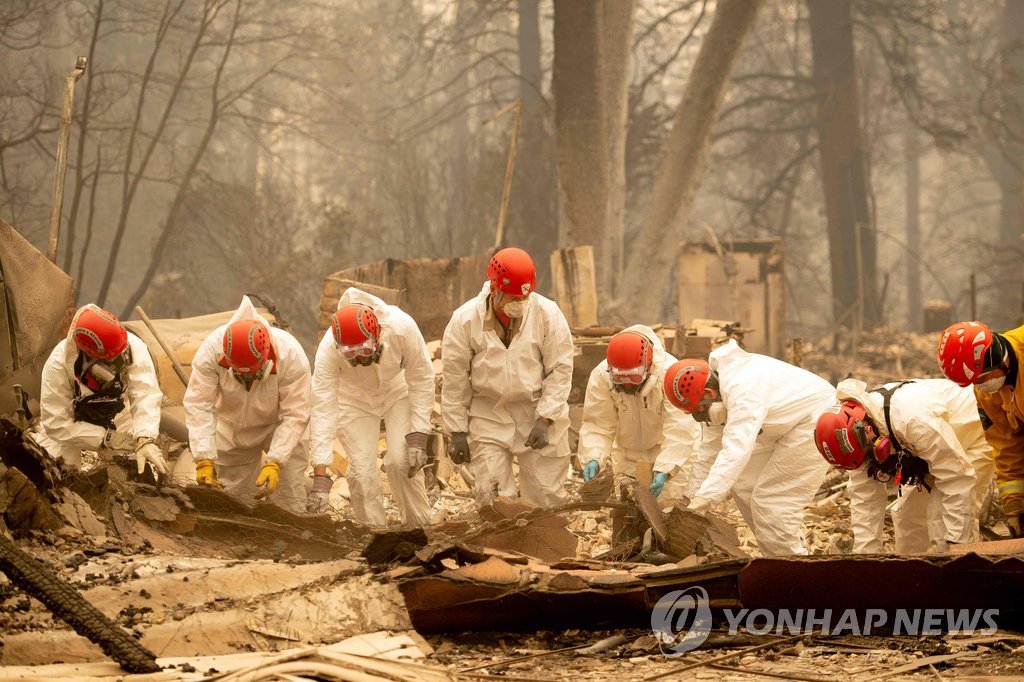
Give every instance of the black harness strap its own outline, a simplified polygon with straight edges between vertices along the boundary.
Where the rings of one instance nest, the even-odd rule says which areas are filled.
[[[927,462],[908,451],[899,441],[891,424],[891,398],[897,389],[914,381],[909,380],[899,382],[890,388],[884,385],[873,388],[871,392],[880,394],[883,398],[883,412],[890,442],[893,447],[895,457],[891,456],[884,462],[878,462],[873,458],[869,466],[869,475],[878,480],[886,481],[891,478],[901,492],[902,485],[912,485],[925,488],[929,493],[931,488],[925,480],[929,471]],[[882,478],[878,478],[878,474],[882,474]]]

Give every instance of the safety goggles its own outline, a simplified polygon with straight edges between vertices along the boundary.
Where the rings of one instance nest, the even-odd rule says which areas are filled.
[[[370,338],[360,344],[354,345],[345,345],[335,344],[345,359],[352,360],[370,357],[375,353],[377,346],[375,339]]]
[[[608,371],[613,384],[632,386],[643,384],[648,377],[648,370],[646,366],[642,365],[633,368],[625,369],[619,369],[609,366]]]

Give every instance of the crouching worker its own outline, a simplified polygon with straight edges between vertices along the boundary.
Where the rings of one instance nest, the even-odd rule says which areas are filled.
[[[898,487],[900,497],[892,509],[896,552],[902,554],[923,554],[931,548],[944,553],[949,545],[980,541],[978,512],[989,496],[994,469],[991,451],[980,422],[973,391],[940,379],[889,383],[868,391],[864,383],[850,378],[840,383],[836,391],[839,402],[819,417],[814,438],[819,451],[830,464],[850,471],[848,487],[855,553],[880,553],[883,549],[881,537],[888,497],[886,482]]]
[[[40,429],[32,437],[52,456],[74,469],[81,468],[81,451],[105,449],[133,453],[141,475],[148,463],[156,473],[167,474],[167,465],[160,449],[154,442],[159,430],[162,396],[152,359],[144,342],[126,329],[113,314],[90,303],[79,309],[73,319],[66,338],[58,343],[44,364],[40,396]]]
[[[606,351],[606,357],[591,373],[587,387],[578,449],[585,481],[590,481],[610,463],[615,473],[618,492],[626,479],[633,480],[637,461],[658,462],[664,471],[674,472],[685,467],[700,436],[700,427],[691,416],[671,404],[662,390],[665,372],[677,360],[666,352],[661,340],[649,327],[635,324],[611,338]]]
[[[763,556],[807,555],[802,528],[804,509],[817,492],[828,468],[814,446],[814,429],[818,415],[835,401],[835,390],[827,381],[809,372],[770,357],[744,351],[733,340],[711,352],[708,362],[690,358],[674,364],[665,375],[665,393],[671,402],[703,424],[702,444],[688,480],[689,509],[700,514],[731,493]],[[657,464],[654,486],[667,475]]]
[[[1019,377],[1021,362],[1024,357],[1024,326],[998,334],[980,322],[961,322],[950,326],[942,333],[937,351],[938,364],[946,378],[962,387],[973,386],[986,439],[993,449],[997,483],[1007,524],[1012,537],[1022,537],[1022,519],[1024,515],[1024,383]]]
[[[308,361],[298,341],[286,331],[273,327],[258,313],[248,297],[243,297],[241,305],[227,324],[217,328],[204,340],[193,359],[191,376],[183,399],[191,449],[196,464],[196,482],[221,487],[247,501],[268,497],[281,507],[297,513],[305,512],[308,453],[307,433],[310,411],[310,375]]]
[[[423,469],[427,462],[426,448],[432,428],[430,418],[434,403],[434,372],[425,342],[414,320],[404,311],[354,287],[347,289],[317,350],[313,379],[311,428],[314,481],[309,500],[309,512],[325,512],[331,481],[326,470],[332,460],[334,436],[340,439],[350,460],[347,475],[354,518],[376,526],[385,526],[386,520],[378,457],[381,419],[385,422],[387,447],[383,465],[405,526],[422,526],[429,522],[431,509],[427,498]]]

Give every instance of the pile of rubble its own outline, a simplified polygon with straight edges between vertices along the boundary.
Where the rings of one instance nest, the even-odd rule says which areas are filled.
[[[886,328],[882,328],[860,335],[839,335],[810,344],[805,342],[802,348],[802,358],[796,359],[799,365],[822,376],[834,384],[848,377],[854,377],[872,385],[895,380],[936,377],[941,376],[935,360],[939,334],[923,334],[897,331]]]

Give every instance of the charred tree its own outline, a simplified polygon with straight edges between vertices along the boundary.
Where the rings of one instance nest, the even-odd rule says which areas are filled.
[[[997,86],[998,111],[996,124],[999,131],[995,136],[999,139],[998,149],[990,150],[985,157],[988,168],[999,186],[1001,195],[999,237],[1004,242],[1017,243],[1024,229],[1024,4],[1016,0],[1005,0],[999,36],[999,74]]]
[[[717,5],[712,23],[705,37],[676,113],[667,146],[656,177],[650,205],[636,240],[628,249],[627,262],[619,297],[621,312],[635,320],[652,321],[660,318],[663,290],[668,284],[678,251],[677,245],[692,208],[695,195],[706,169],[713,129],[736,58],[762,4],[762,0],[721,0]]]
[[[911,128],[907,134],[905,142],[906,164],[906,231],[907,253],[906,264],[907,310],[909,330],[915,332],[921,331],[923,305],[921,287],[921,271],[920,254],[921,246],[920,223],[920,198],[921,188],[920,165],[920,150],[917,131]]]
[[[816,128],[818,133],[824,195],[828,229],[834,318],[837,326],[872,328],[880,321],[876,280],[876,241],[868,201],[868,177],[860,118],[860,110],[853,41],[853,25],[850,0],[807,0],[810,21],[814,79],[817,92]]]
[[[534,256],[541,282],[548,284],[550,266],[546,255],[558,248],[558,231],[556,177],[549,130],[546,124],[547,104],[543,96],[542,47],[539,16],[539,0],[521,0],[517,5],[518,26],[517,37],[519,68],[519,98],[522,104],[522,119],[516,167],[513,178],[509,224],[505,242],[522,247]]]
[[[562,201],[559,232],[561,244],[569,246],[594,245],[600,300],[610,301],[616,289],[616,274],[621,267],[625,206],[625,153],[630,42],[634,4],[632,0],[566,0],[555,4],[553,86],[556,108],[556,158]]]

